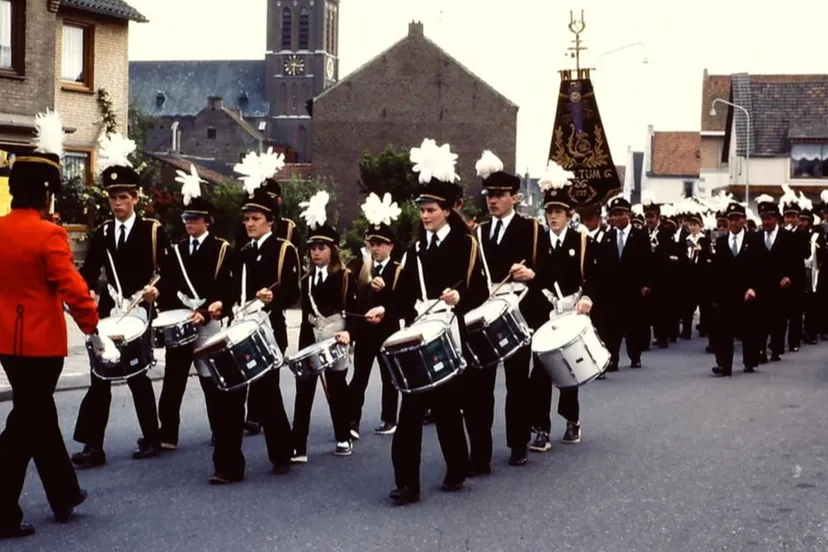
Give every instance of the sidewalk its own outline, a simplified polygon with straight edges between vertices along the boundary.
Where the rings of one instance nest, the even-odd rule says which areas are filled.
[[[85,347],[83,334],[70,316],[66,315],[68,334],[69,355],[66,359],[63,371],[57,385],[57,391],[63,391],[87,388],[90,384],[90,371],[88,355]],[[297,309],[286,310],[286,316],[288,328],[288,354],[295,354],[298,339],[301,311]],[[148,371],[149,377],[154,381],[164,379],[164,367],[165,349],[155,349],[156,365]],[[0,402],[11,400],[11,388],[4,371],[0,370]],[[195,370],[191,368],[191,373],[195,375]],[[114,385],[124,385],[122,381]]]

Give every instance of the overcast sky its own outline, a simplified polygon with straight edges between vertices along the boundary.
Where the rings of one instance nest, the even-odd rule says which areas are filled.
[[[488,0],[340,0],[340,79],[407,33],[407,23],[414,18],[423,22],[426,35],[519,106],[517,166],[520,172],[528,166],[535,175],[545,166],[554,119],[556,95],[560,80],[557,71],[572,66],[564,53],[572,36],[568,31],[569,9],[585,9],[587,58],[598,68],[593,77],[597,98],[615,163],[623,165],[628,145],[640,150],[644,145],[648,123],[658,130],[699,130],[702,74],[705,67],[712,73],[828,73],[828,48],[825,41],[828,4],[825,0],[789,0],[785,2],[749,2],[745,0],[573,0],[568,7],[555,0],[518,0],[495,2]],[[151,21],[131,26],[130,58],[134,60],[263,59],[266,30],[266,0],[128,0]],[[602,56],[606,52],[636,42],[644,42],[647,48],[633,47]]]

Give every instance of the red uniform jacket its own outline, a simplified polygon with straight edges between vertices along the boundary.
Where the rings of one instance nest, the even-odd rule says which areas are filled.
[[[3,251],[0,267],[0,355],[11,355],[31,357],[64,357],[68,355],[67,332],[63,303],[67,304],[73,317],[85,334],[93,334],[98,322],[96,305],[85,282],[75,268],[66,232],[62,227],[41,219],[37,211],[30,209],[16,209],[0,219],[0,241]]]

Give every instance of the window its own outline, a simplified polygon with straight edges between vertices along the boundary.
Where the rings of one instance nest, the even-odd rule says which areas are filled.
[[[334,8],[332,16],[331,31],[332,37],[331,42],[332,42],[330,51],[334,56],[338,55],[338,11]]]
[[[207,130],[207,138],[210,140],[215,140],[217,135],[216,128],[214,127],[208,127]]]
[[[309,13],[306,7],[301,9],[299,21],[299,41],[298,50],[308,50],[309,48],[310,28]]]
[[[332,24],[332,10],[330,5],[326,6],[325,19],[325,49],[328,53],[332,51],[331,45],[332,29],[331,22]]]
[[[281,50],[292,50],[292,13],[291,8],[285,7],[282,12],[282,21]]]
[[[684,188],[684,197],[689,198],[693,197],[694,193],[694,181],[692,180],[686,180],[683,182]]]
[[[79,178],[85,185],[91,185],[92,181],[90,158],[90,153],[85,151],[65,151],[62,161],[62,176],[64,181],[68,182],[74,179]]]
[[[25,10],[26,2],[18,0],[0,0],[0,74],[9,73],[19,76],[24,75],[25,27]]]
[[[93,49],[93,27],[64,23],[62,31],[62,50],[61,79],[66,83],[91,89],[93,84],[92,75],[93,59],[92,55]]]
[[[296,83],[291,84],[291,104],[290,113],[295,114],[297,110],[297,94],[298,92]]]
[[[828,178],[828,143],[822,144],[817,143],[815,144],[793,144],[791,151],[791,177],[804,179],[813,178]]]

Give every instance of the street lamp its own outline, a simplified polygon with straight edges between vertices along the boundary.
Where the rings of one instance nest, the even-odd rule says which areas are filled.
[[[602,53],[596,57],[593,63],[597,64],[597,63],[601,58],[614,53],[625,50],[638,47],[644,48],[645,54],[642,63],[645,64],[649,63],[646,55],[647,47],[645,43],[641,42],[635,42],[618,47],[608,51]]]
[[[749,192],[750,180],[749,175],[751,127],[750,118],[750,114],[747,109],[742,106],[725,100],[720,98],[715,98],[711,104],[710,116],[716,116],[716,112],[715,107],[716,103],[721,103],[742,111],[745,114],[747,123],[746,130],[747,137],[746,142],[745,184],[745,203],[749,205]]]

